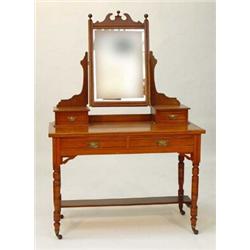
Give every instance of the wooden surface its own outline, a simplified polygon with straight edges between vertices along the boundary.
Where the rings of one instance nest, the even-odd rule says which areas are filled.
[[[127,206],[142,205],[173,204],[178,204],[179,201],[178,196],[168,196],[166,197],[153,197],[127,198],[109,199],[105,199],[85,200],[62,200],[61,208],[80,207],[88,207],[109,206]],[[191,199],[187,196],[183,196],[183,203],[188,205],[191,204]]]
[[[166,110],[170,111],[183,110],[189,110],[190,108],[182,104],[178,105],[156,105],[152,106],[152,109],[155,110]]]
[[[83,111],[87,111],[91,110],[87,107],[83,106],[67,106],[63,107],[54,107],[53,111],[56,112],[72,112],[70,111],[74,112]]]
[[[205,130],[192,123],[188,123],[188,125],[174,126],[169,126],[158,124],[152,121],[144,121],[140,122],[96,122],[90,123],[85,126],[77,126],[73,127],[69,126],[55,127],[53,122],[49,124],[49,137],[71,137],[92,134],[114,135],[114,133],[119,134],[138,134],[142,135],[147,134],[147,135],[160,133],[169,134],[204,134]]]

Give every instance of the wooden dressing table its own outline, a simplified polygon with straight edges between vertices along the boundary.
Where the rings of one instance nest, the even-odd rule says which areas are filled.
[[[183,204],[190,208],[191,227],[195,235],[199,233],[196,227],[200,154],[201,150],[201,135],[206,131],[188,121],[188,114],[189,108],[183,105],[175,98],[168,97],[163,94],[157,92],[154,79],[154,69],[157,61],[149,50],[148,27],[148,17],[146,13],[144,22],[134,22],[128,14],[124,14],[125,20],[117,10],[117,15],[111,19],[112,14],[108,14],[103,22],[93,22],[91,13],[89,17],[89,53],[86,52],[81,64],[83,68],[83,87],[81,93],[66,100],[61,100],[54,109],[55,115],[55,122],[49,124],[49,137],[52,137],[53,145],[53,186],[54,208],[54,227],[56,236],[61,240],[60,227],[60,222],[63,217],[61,208],[83,207],[112,206],[149,205],[158,204],[178,204],[180,212],[184,216]],[[61,167],[76,156],[94,154],[133,154],[135,153],[177,153],[179,161],[178,166],[178,181],[179,187],[177,196],[163,197],[151,197],[87,200],[62,200],[61,193]],[[136,75],[135,79],[139,79],[137,75],[143,76],[142,80],[136,83],[138,87],[138,98],[130,97],[113,98],[112,93],[111,97],[100,98],[101,88],[100,77],[94,75],[101,72],[105,74],[105,70],[109,69],[114,66],[112,60],[105,65],[97,62],[101,57],[101,50],[97,49],[98,43],[95,39],[102,36],[104,40],[109,38],[107,31],[111,31],[114,36],[114,44],[118,43],[120,49],[129,53],[129,57],[121,55],[121,65],[126,63],[138,53],[141,43],[133,49],[133,43],[141,34],[143,45],[142,53],[143,63],[138,69],[144,68],[140,74],[131,71],[130,64],[121,70],[128,69],[131,75]],[[94,115],[88,115],[91,106],[96,107],[143,106],[151,106],[151,114]],[[183,185],[184,181],[184,158],[192,161],[192,174],[191,197],[184,195]],[[121,39],[127,31],[131,34],[131,41],[128,37],[128,45]],[[100,43],[103,47],[111,45],[112,41],[104,45]],[[115,77],[123,72],[118,72]]]

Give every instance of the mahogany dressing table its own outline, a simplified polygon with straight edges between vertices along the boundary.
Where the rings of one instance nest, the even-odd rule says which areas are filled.
[[[60,232],[60,223],[63,216],[61,212],[62,208],[83,207],[112,206],[149,205],[158,204],[178,204],[180,212],[184,216],[183,204],[190,208],[191,227],[195,235],[199,233],[196,227],[200,153],[201,155],[201,134],[205,134],[205,130],[188,121],[188,114],[189,108],[183,105],[176,99],[157,92],[154,79],[154,69],[157,61],[149,49],[149,29],[148,14],[144,15],[144,22],[134,22],[128,14],[124,14],[125,18],[120,15],[120,11],[117,11],[117,15],[111,19],[112,14],[108,14],[102,22],[93,22],[91,13],[88,20],[89,42],[89,53],[86,52],[81,64],[83,69],[83,85],[81,93],[66,100],[61,100],[54,109],[55,115],[55,122],[49,124],[49,135],[52,139],[53,145],[53,187],[54,209],[54,231],[59,240],[63,238]],[[179,187],[177,196],[110,199],[80,200],[63,200],[61,196],[61,167],[76,156],[102,154],[136,154],[139,153],[178,153],[178,183]],[[138,106],[151,106],[151,114],[88,115],[91,107],[136,107]],[[184,181],[184,158],[192,161],[192,174],[191,197],[184,195],[183,185]]]

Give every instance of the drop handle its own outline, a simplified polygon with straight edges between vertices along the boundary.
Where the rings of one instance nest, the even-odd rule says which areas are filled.
[[[177,119],[177,115],[173,114],[168,115],[168,118],[171,120],[176,120]]]
[[[158,146],[163,147],[163,146],[167,146],[168,145],[168,141],[163,139],[159,140],[156,142]]]
[[[68,121],[73,122],[77,119],[76,118],[75,116],[69,116],[67,117]]]
[[[98,148],[99,147],[99,143],[97,142],[89,142],[88,147],[91,148]]]

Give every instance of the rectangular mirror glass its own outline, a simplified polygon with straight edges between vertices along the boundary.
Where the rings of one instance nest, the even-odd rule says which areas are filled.
[[[94,102],[111,102],[116,101],[121,102],[138,101],[146,101],[146,94],[145,57],[144,34],[144,29],[93,29],[93,49],[94,91]]]

